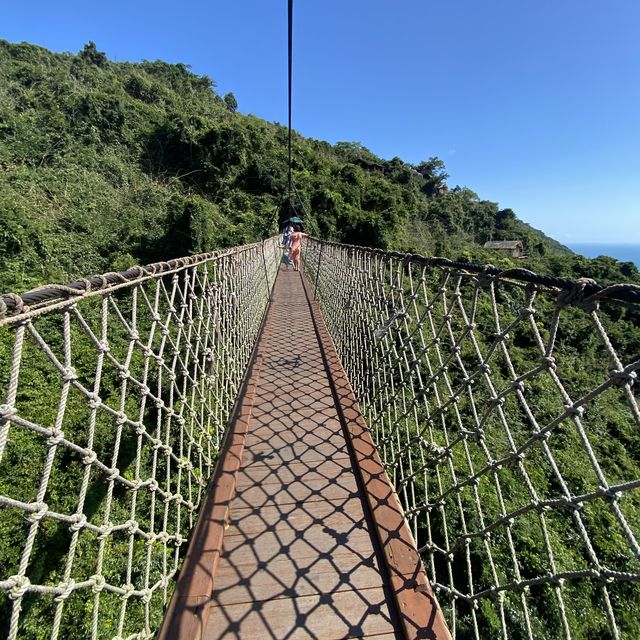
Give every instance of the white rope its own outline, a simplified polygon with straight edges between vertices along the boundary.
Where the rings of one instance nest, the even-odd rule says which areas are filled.
[[[4,549],[18,549],[14,562],[5,557],[0,567],[0,590],[8,594],[9,639],[18,638],[24,629],[36,626],[49,637],[152,638],[158,628],[180,564],[180,552],[192,528],[216,458],[218,447],[257,336],[280,260],[276,237],[262,243],[143,269],[97,277],[73,287],[46,287],[30,293],[38,308],[20,306],[13,295],[13,315],[4,318],[1,341],[10,357],[1,364],[6,390],[0,406],[0,518],[16,536],[2,541]]]
[[[583,622],[571,608],[578,592],[590,599],[588,614],[602,634],[617,638],[630,633],[628,617],[621,623],[623,608],[640,606],[637,584],[640,580],[638,467],[621,467],[609,452],[610,435],[591,432],[603,422],[600,400],[615,404],[619,427],[638,434],[640,415],[634,389],[640,358],[619,345],[608,330],[624,303],[612,299],[622,291],[635,301],[636,289],[631,284],[601,288],[590,280],[569,283],[518,270],[501,273],[493,267],[468,269],[446,260],[407,256],[307,239],[303,254],[309,279],[316,284],[317,298],[389,474],[396,487],[434,587],[442,599],[454,637],[581,637]],[[573,326],[580,326],[591,350],[602,352],[603,367],[580,374],[580,347],[561,335]],[[603,531],[615,541],[615,554],[603,546]],[[628,301],[636,315],[640,305]],[[588,298],[587,289],[598,291]]]

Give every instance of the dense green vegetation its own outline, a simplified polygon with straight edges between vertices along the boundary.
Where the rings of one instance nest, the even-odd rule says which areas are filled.
[[[249,241],[274,233],[286,213],[286,129],[238,112],[234,95],[218,96],[212,80],[192,74],[185,65],[160,62],[112,63],[91,43],[77,55],[52,53],[36,46],[0,42],[0,290],[22,290],[47,281],[55,281]],[[592,277],[606,281],[637,278],[637,270],[631,264],[619,265],[609,259],[591,261],[575,255],[518,219],[513,211],[481,199],[469,189],[456,187],[441,194],[447,176],[443,162],[434,157],[413,167],[398,158],[383,161],[357,143],[330,144],[295,136],[293,152],[297,210],[305,215],[308,231],[341,241],[509,265],[510,259],[480,249],[485,240],[521,239],[530,258],[517,264],[549,273]]]
[[[52,53],[36,46],[0,41],[0,290],[22,291],[47,282],[64,282],[77,277],[260,239],[278,232],[279,221],[288,217],[286,128],[242,113],[233,94],[217,95],[212,79],[193,75],[185,65],[160,62],[112,63],[91,42],[77,55]],[[308,232],[340,241],[529,269],[562,277],[591,277],[603,282],[640,281],[636,266],[606,258],[588,261],[518,219],[513,210],[500,208],[464,187],[445,188],[447,176],[443,162],[434,157],[416,165],[379,158],[357,143],[330,144],[295,135],[293,153],[297,212],[304,215]],[[640,477],[637,431],[618,395],[612,392],[598,402],[592,435],[601,454],[615,463],[614,479]],[[584,391],[597,382],[590,371],[605,377],[609,364],[586,316],[575,315],[561,325],[557,345],[568,354],[562,373],[569,390]],[[59,378],[33,345],[24,358],[21,399],[35,422],[49,424],[55,420]],[[20,499],[32,501],[44,449],[33,435],[11,449],[0,480],[20,489]],[[637,313],[622,308],[606,315],[608,333],[625,364],[640,352]],[[44,527],[50,553],[32,567],[34,580],[57,582],[69,539],[63,527]],[[591,615],[590,607],[600,607],[598,596],[577,592],[569,616],[577,628],[585,620],[580,638],[604,637],[606,626],[601,615]],[[75,507],[75,483],[83,467],[62,460],[57,468],[58,493],[47,500],[70,513]],[[92,601],[73,596],[63,626],[74,637],[85,637]],[[7,543],[11,535],[21,535],[26,525],[17,518],[5,519],[0,542],[0,566],[16,566],[20,550]],[[575,433],[562,434],[569,444],[556,446],[571,472],[576,491],[592,484],[585,459],[571,467]],[[619,549],[610,535],[611,522],[604,518],[591,523],[600,554],[612,564]],[[51,605],[33,600],[23,637],[49,637],[37,622],[51,615]],[[528,257],[520,261],[482,248],[486,240],[522,240]],[[68,411],[66,430],[80,438],[87,418],[87,408],[78,397]],[[91,536],[82,534],[77,554],[85,577],[91,575],[94,559]],[[522,330],[512,352],[517,366],[530,366],[532,339]],[[536,572],[538,540],[534,529],[522,538],[527,571]],[[104,635],[112,634],[118,615],[117,598],[105,597]],[[119,580],[117,560],[127,546],[122,542],[107,553],[107,573]],[[620,624],[629,638],[638,631],[633,605],[627,605]],[[86,340],[73,355],[90,370],[97,354]],[[544,383],[536,381],[541,415],[553,414],[557,398],[546,400]],[[106,373],[102,393],[118,398],[118,371]],[[90,487],[90,506],[100,515],[105,483]],[[100,451],[112,446],[111,423],[98,424]],[[543,610],[534,621],[540,634],[561,634],[556,627],[546,624]],[[625,588],[615,594],[619,602],[638,603],[637,589]],[[133,456],[133,440],[126,441],[120,467],[125,469]],[[52,340],[60,328],[59,318],[41,324]],[[66,464],[76,476],[66,489],[60,469]],[[8,339],[0,342],[0,355],[6,363],[12,346]],[[134,609],[128,631],[137,628],[143,614]],[[488,638],[500,627],[487,612]],[[502,299],[508,317],[518,304]],[[0,625],[6,623],[7,599],[3,598]],[[513,498],[516,502],[519,478],[513,477]],[[487,489],[488,508],[494,508],[495,497]],[[637,502],[628,508],[637,525]],[[37,461],[28,469],[18,466],[26,459]],[[97,311],[86,313],[97,327]],[[115,337],[112,348],[126,350]],[[464,637],[469,619],[460,622]],[[126,504],[116,505],[125,515]],[[5,389],[6,370],[0,380]]]

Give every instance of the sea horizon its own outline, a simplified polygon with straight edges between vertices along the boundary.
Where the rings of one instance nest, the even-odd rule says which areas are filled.
[[[632,262],[640,269],[640,243],[614,242],[565,242],[564,244],[574,252],[589,258],[595,258],[601,256],[608,256],[622,262]]]

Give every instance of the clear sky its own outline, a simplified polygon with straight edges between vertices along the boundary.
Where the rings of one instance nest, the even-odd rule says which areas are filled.
[[[640,0],[294,0],[294,128],[306,136],[331,141],[359,141],[383,158],[399,157],[414,164],[435,154],[445,160],[451,183],[468,186],[484,198],[514,209],[519,217],[561,241],[640,242]],[[286,124],[286,0],[194,0],[187,2],[112,0],[100,3],[65,0],[4,1],[0,7],[0,37],[12,41],[28,41],[54,50],[77,52],[90,39],[115,60],[159,59],[190,64],[195,72],[211,76],[222,94],[233,90],[241,111]]]

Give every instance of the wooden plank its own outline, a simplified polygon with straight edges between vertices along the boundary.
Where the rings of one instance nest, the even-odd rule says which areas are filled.
[[[279,436],[283,438],[293,437],[298,438],[308,438],[312,436],[323,441],[334,439],[345,444],[344,436],[340,423],[329,426],[324,425],[320,426],[316,423],[292,422],[288,425],[282,420],[273,420],[264,424],[258,424],[254,422],[250,438],[258,441],[271,438],[274,436]]]
[[[250,415],[240,439],[234,440],[233,461],[222,455],[218,466],[233,469],[233,486],[237,494],[213,520],[197,526],[212,526],[225,534],[222,543],[210,545],[216,560],[207,570],[214,580],[207,595],[204,583],[182,603],[190,625],[175,627],[177,635],[162,638],[298,638],[394,637],[399,623],[391,592],[393,585],[382,572],[351,463],[351,456],[341,417],[335,403],[312,317],[298,273],[283,281],[279,276],[257,350],[263,357],[259,381],[255,386]],[[291,341],[291,325],[296,327],[295,340]]]
[[[268,459],[264,459],[242,467],[238,473],[237,482],[238,489],[262,483],[260,484],[269,484],[273,483],[284,484],[296,481],[307,482],[312,482],[316,480],[327,480],[353,474],[350,458],[341,457],[336,459],[306,462],[291,462],[285,467],[277,461],[273,462]]]
[[[338,433],[342,433],[342,424],[338,418],[335,406],[325,404],[311,403],[305,398],[306,404],[304,408],[295,410],[287,405],[279,408],[275,406],[265,408],[268,402],[264,401],[262,407],[255,419],[255,427],[268,426],[278,426],[283,429],[305,425],[310,428],[316,428],[319,424]]]
[[[223,556],[235,563],[246,563],[254,561],[258,563],[268,562],[283,554],[287,554],[297,558],[304,558],[316,555],[330,557],[332,553],[348,552],[357,556],[368,555],[372,552],[371,536],[370,532],[363,528],[354,527],[348,531],[339,532],[330,528],[316,532],[313,537],[306,538],[305,532],[292,530],[266,531],[249,540],[245,535],[225,535]]]
[[[265,379],[258,392],[257,398],[266,404],[267,408],[276,407],[287,407],[291,409],[305,409],[311,406],[320,406],[331,407],[332,401],[323,394],[323,386],[325,382],[326,374],[323,370],[324,365],[321,352],[317,346],[309,342],[308,346],[310,351],[301,359],[305,369],[314,369],[306,375],[298,373],[292,377],[278,371],[274,376],[269,370],[273,368],[271,352],[265,353],[265,357],[270,358],[266,364]],[[312,326],[308,331],[310,339],[314,339]],[[315,358],[311,351],[316,351]],[[303,400],[302,404],[294,404]],[[271,376],[275,382],[270,382]]]
[[[255,508],[273,505],[281,505],[293,503],[305,503],[317,501],[327,501],[342,500],[359,495],[355,478],[351,475],[344,474],[338,477],[330,478],[319,477],[313,480],[271,483],[255,483],[239,489],[234,502],[234,508]]]
[[[247,447],[258,450],[270,448],[275,449],[286,446],[299,445],[304,445],[312,448],[324,445],[329,445],[341,450],[346,450],[346,443],[342,434],[329,431],[328,429],[318,428],[314,430],[303,430],[297,427],[293,427],[284,431],[278,431],[267,428],[263,428],[250,434],[247,438]]]
[[[227,638],[284,639],[288,640],[318,638],[333,640],[374,634],[395,633],[394,624],[387,603],[388,594],[381,587],[369,589],[287,598],[217,607],[213,606],[204,635],[204,640],[214,640]]]
[[[272,417],[270,413],[269,416],[265,416],[259,421],[255,419],[253,426],[252,435],[256,437],[287,433],[295,433],[302,437],[310,435],[315,435],[322,438],[333,437],[341,438],[343,443],[345,442],[341,423],[334,418],[329,419],[322,415],[321,419],[314,419],[304,416],[294,416],[288,415],[284,417]]]
[[[303,446],[289,446],[276,450],[267,448],[253,449],[245,449],[242,460],[243,467],[258,463],[267,463],[271,465],[288,463],[293,462],[301,462],[314,463],[341,458],[350,460],[349,454],[345,449],[341,450],[331,443],[312,448]]]
[[[324,439],[332,437],[341,437],[344,443],[344,435],[342,431],[341,423],[337,423],[333,422],[329,425],[319,425],[314,422],[308,422],[306,418],[304,420],[282,419],[270,419],[265,418],[262,422],[254,421],[251,436],[258,439],[278,434],[295,434],[300,437],[312,435]]]
[[[267,600],[285,597],[294,597],[319,593],[332,593],[348,590],[368,589],[373,584],[380,584],[380,570],[374,554],[360,561],[351,554],[337,554],[331,558],[314,557],[300,558],[279,558],[269,563],[268,570],[258,570],[255,564],[241,565],[230,564],[224,557],[219,564],[212,604],[220,605]]]
[[[250,460],[265,455],[269,455],[269,460],[279,460],[284,463],[299,461],[307,461],[329,460],[338,457],[350,457],[344,441],[337,444],[333,442],[320,441],[312,444],[309,439],[301,439],[292,443],[281,442],[278,446],[275,447],[269,443],[254,443],[251,447],[246,449],[244,453],[244,460]]]
[[[253,432],[249,435],[247,443],[251,445],[251,449],[274,448],[295,444],[302,445],[312,448],[329,445],[337,449],[346,450],[346,443],[340,428],[337,432],[317,425],[310,427],[303,427],[297,426],[284,430],[278,430],[271,428],[262,428]]]
[[[234,500],[226,536],[241,535],[251,538],[265,531],[283,532],[289,530],[304,533],[306,537],[313,539],[313,535],[318,531],[329,530],[340,533],[358,529],[368,529],[365,519],[360,496],[340,500],[303,503],[292,503],[260,507],[240,508]]]

